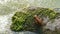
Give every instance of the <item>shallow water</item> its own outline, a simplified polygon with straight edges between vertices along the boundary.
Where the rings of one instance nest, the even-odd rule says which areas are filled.
[[[19,3],[16,2],[17,0],[15,0],[14,2],[12,1],[11,4],[7,4],[6,0],[4,1],[4,0],[2,1],[2,0],[0,0],[0,5],[1,7],[0,7],[0,34],[19,34],[18,32],[14,32],[10,30],[10,27],[9,27],[11,25],[12,22],[11,22],[11,18],[12,17],[17,9],[19,11],[21,8],[19,7],[20,5],[18,5]],[[55,1],[55,0],[52,1],[52,0],[46,0],[45,2],[44,0],[38,0],[37,1],[35,0],[35,1],[34,0],[29,0],[29,1],[27,0],[27,1],[25,1],[25,3],[24,3],[24,1],[20,0],[22,4],[23,3],[23,4],[27,4],[27,6],[26,7],[28,7],[28,6],[39,6],[39,7],[46,7],[46,8],[56,8],[54,9],[55,11],[60,12],[60,9],[59,10],[57,8],[60,8],[60,5],[59,2],[60,0],[57,0]],[[60,18],[59,19],[55,19],[55,22],[54,23],[52,23],[50,21],[46,25],[45,27],[46,29],[49,29],[53,31],[55,30],[56,27],[58,29],[60,28]],[[14,3],[16,2],[17,3],[17,6],[15,6],[15,4],[12,4],[12,2]],[[48,18],[44,21],[47,22]],[[6,8],[9,9],[9,10],[5,10]],[[24,33],[20,32],[21,34],[24,34]],[[6,7],[6,6],[8,6]],[[9,10],[11,10],[9,11]],[[2,14],[4,14],[2,15]],[[9,2],[9,1],[8,2]],[[27,3],[28,2],[28,3]],[[1,4],[2,4],[2,5]],[[7,7],[8,7],[8,8]],[[32,32],[31,33],[32,33]]]
[[[11,13],[7,15],[4,15],[0,16],[0,34],[20,34],[31,33],[32,34],[33,32],[27,32],[29,31],[25,32],[15,32],[11,31],[9,26],[10,26],[12,22],[11,23],[11,18],[14,14],[15,12]],[[43,18],[45,19],[44,22],[47,23],[45,27],[43,28],[48,29],[49,29],[53,31],[55,31],[55,28],[59,29],[60,27],[60,17],[59,19],[55,19],[54,23],[51,23],[51,21],[48,22],[48,18]],[[34,33],[34,34],[35,34],[36,33]]]

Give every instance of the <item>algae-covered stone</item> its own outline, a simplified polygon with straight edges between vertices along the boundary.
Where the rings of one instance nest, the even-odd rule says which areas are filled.
[[[34,9],[33,10],[28,8],[27,11],[27,13],[34,15],[38,15],[46,17],[49,17],[50,19],[54,19],[57,15],[56,11],[55,13],[54,10],[52,10],[48,8],[42,8],[36,7],[38,8]]]
[[[50,17],[48,18],[52,19],[56,18],[57,13],[52,10],[51,10],[48,8],[42,8],[38,7],[33,9],[29,9],[29,7],[25,9],[24,12],[16,12],[12,18],[12,22],[11,27],[10,25],[11,30],[16,31],[34,31],[38,30],[37,27],[40,28],[40,26],[35,23],[34,18],[34,17],[32,16],[37,15],[41,18],[44,17]],[[41,29],[40,31],[42,31]]]
[[[13,22],[10,28],[12,29],[10,30],[17,31],[23,30],[23,25],[26,18],[27,14],[26,14],[22,12],[16,12],[12,18],[12,22]]]

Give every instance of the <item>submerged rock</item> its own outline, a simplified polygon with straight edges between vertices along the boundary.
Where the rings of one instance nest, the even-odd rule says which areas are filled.
[[[18,32],[18,31],[32,31],[32,32],[42,33],[42,27],[40,25],[36,24],[35,20],[34,20],[34,17],[33,17],[34,15],[38,15],[39,17],[42,18],[43,20],[45,20],[44,18],[49,18],[48,21],[51,20],[55,19],[58,13],[54,12],[54,11],[49,9],[49,8],[40,8],[40,7],[33,8],[31,9],[31,7],[28,7],[28,8],[24,8],[23,11],[20,12],[17,12],[14,14],[14,16],[12,16],[12,23],[10,27],[12,31],[15,31]],[[24,11],[24,12],[23,11]],[[44,22],[45,22],[45,21]]]

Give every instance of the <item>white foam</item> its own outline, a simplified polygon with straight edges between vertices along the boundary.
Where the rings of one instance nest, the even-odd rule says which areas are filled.
[[[11,18],[13,14],[8,14],[10,15],[6,15],[0,16],[0,33],[4,32],[9,30],[10,26],[10,25],[12,22],[11,23]]]

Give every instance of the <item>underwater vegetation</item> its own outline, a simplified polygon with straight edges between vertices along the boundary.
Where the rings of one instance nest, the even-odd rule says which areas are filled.
[[[57,17],[58,13],[57,13],[52,10],[48,8],[42,8],[38,7],[33,9],[29,9],[29,7],[25,9],[24,8],[24,12],[17,12],[13,15],[15,16],[12,16],[12,23],[10,27],[11,30],[14,31],[18,31],[16,32],[21,31],[31,31],[36,32],[39,28],[40,33],[42,30],[42,29],[40,25],[38,23],[37,25],[34,19],[34,15],[38,15],[39,17],[43,19],[42,17],[48,17],[51,21],[51,19],[55,19]],[[37,29],[37,27],[38,27],[38,28]]]

